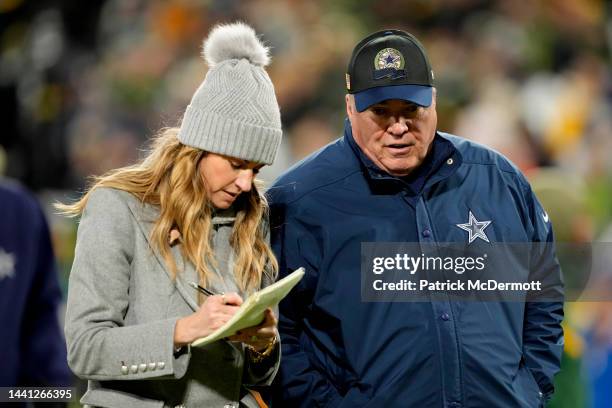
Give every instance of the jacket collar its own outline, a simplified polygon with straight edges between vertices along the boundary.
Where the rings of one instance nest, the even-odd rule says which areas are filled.
[[[221,210],[214,210],[212,216],[212,225],[222,225],[231,224],[235,221],[236,217],[236,213],[234,208],[230,207],[229,209]]]

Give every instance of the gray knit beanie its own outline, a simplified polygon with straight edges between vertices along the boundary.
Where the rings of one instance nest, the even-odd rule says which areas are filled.
[[[282,136],[280,113],[272,82],[264,68],[270,61],[267,48],[259,40],[254,30],[241,22],[214,27],[203,45],[203,56],[210,68],[203,82],[195,93],[184,115],[178,138],[183,144],[207,151],[256,162],[270,164],[274,161]]]

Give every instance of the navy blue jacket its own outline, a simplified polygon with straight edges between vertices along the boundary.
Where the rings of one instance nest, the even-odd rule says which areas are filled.
[[[563,302],[461,302],[443,301],[414,303],[390,302],[361,302],[360,248],[361,242],[467,242],[468,232],[456,226],[467,221],[470,210],[478,220],[491,220],[485,232],[491,242],[553,242],[552,228],[524,176],[504,157],[484,147],[449,134],[436,133],[433,153],[416,180],[401,180],[380,171],[363,155],[353,139],[347,123],[344,136],[297,164],[278,179],[268,192],[271,209],[273,248],[279,260],[281,277],[301,266],[306,267],[306,276],[280,305],[279,329],[282,340],[281,369],[277,377],[278,389],[282,396],[276,404],[286,407],[538,407],[553,393],[553,376],[559,369],[563,343]],[[553,249],[543,260],[549,274],[561,274]]]
[[[0,327],[2,331],[0,338],[0,360],[2,364],[0,371],[0,386],[70,386],[72,378],[67,363],[65,342],[59,326],[58,313],[62,298],[47,224],[43,214],[36,200],[22,188],[15,184],[3,181],[0,185]]]

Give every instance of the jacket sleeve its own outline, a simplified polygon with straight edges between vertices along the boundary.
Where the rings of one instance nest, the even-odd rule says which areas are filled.
[[[563,305],[563,285],[560,266],[556,256],[552,227],[544,210],[529,186],[527,186],[526,199],[533,232],[531,255],[531,272],[535,275],[534,279],[542,281],[541,299],[537,299],[526,304],[523,334],[523,354],[526,365],[533,375],[539,386],[541,392],[546,400],[550,399],[554,391],[554,375],[559,372],[564,344],[563,330],[561,324],[564,316]]]
[[[323,372],[313,366],[301,342],[308,336],[305,332],[302,323],[305,311],[310,305],[318,271],[318,258],[316,241],[309,230],[297,220],[287,216],[285,207],[272,203],[272,246],[279,262],[279,275],[283,277],[302,266],[306,268],[306,274],[302,280],[280,304],[279,327],[282,343],[282,358],[279,373],[276,378],[277,389],[276,396],[281,406],[312,407],[338,406],[342,397]]]
[[[277,344],[271,355],[259,363],[255,363],[250,360],[248,356],[248,353],[245,349],[246,362],[245,363],[245,370],[243,380],[244,385],[248,387],[257,386],[267,386],[271,385],[279,368],[281,355],[279,345]]]
[[[55,259],[53,253],[47,222],[37,203],[33,205],[32,210],[29,215],[32,226],[32,254],[33,279],[28,295],[27,307],[22,325],[21,337],[22,341],[21,368],[19,383],[23,385],[58,386],[69,386],[73,382],[66,361],[66,346],[61,331],[58,319],[58,310],[62,297],[58,281]]]
[[[175,357],[173,343],[174,329],[178,317],[133,325],[126,325],[124,320],[129,306],[130,270],[134,252],[135,228],[131,213],[119,191],[99,187],[91,193],[79,225],[74,260],[70,276],[65,327],[69,366],[78,377],[94,380],[125,380],[155,378],[180,378],[185,375],[191,354],[190,348]]]

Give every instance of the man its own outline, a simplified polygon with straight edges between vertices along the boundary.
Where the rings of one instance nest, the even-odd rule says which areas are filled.
[[[396,30],[384,30],[368,36],[355,47],[348,67],[346,105],[348,117],[343,137],[303,160],[278,179],[269,191],[272,214],[272,241],[282,276],[303,265],[307,270],[304,278],[281,305],[279,325],[282,341],[281,370],[277,378],[281,397],[277,404],[283,407],[540,407],[553,393],[553,376],[559,369],[563,340],[561,324],[563,316],[563,301],[535,302],[459,302],[442,297],[426,302],[364,302],[361,297],[361,244],[367,242],[408,242],[434,245],[439,242],[455,242],[470,245],[498,242],[553,242],[550,222],[521,173],[502,156],[477,144],[437,131],[435,79],[422,44],[410,34]],[[551,244],[538,261],[547,274],[561,274]],[[553,291],[561,293],[560,284]]]
[[[59,326],[58,315],[62,299],[47,223],[39,205],[29,192],[15,182],[0,178],[0,325],[2,332],[0,339],[0,360],[4,364],[0,374],[0,386],[7,387],[67,387],[72,385],[72,378],[67,363],[65,342]],[[51,406],[65,406],[65,403],[56,402]]]

